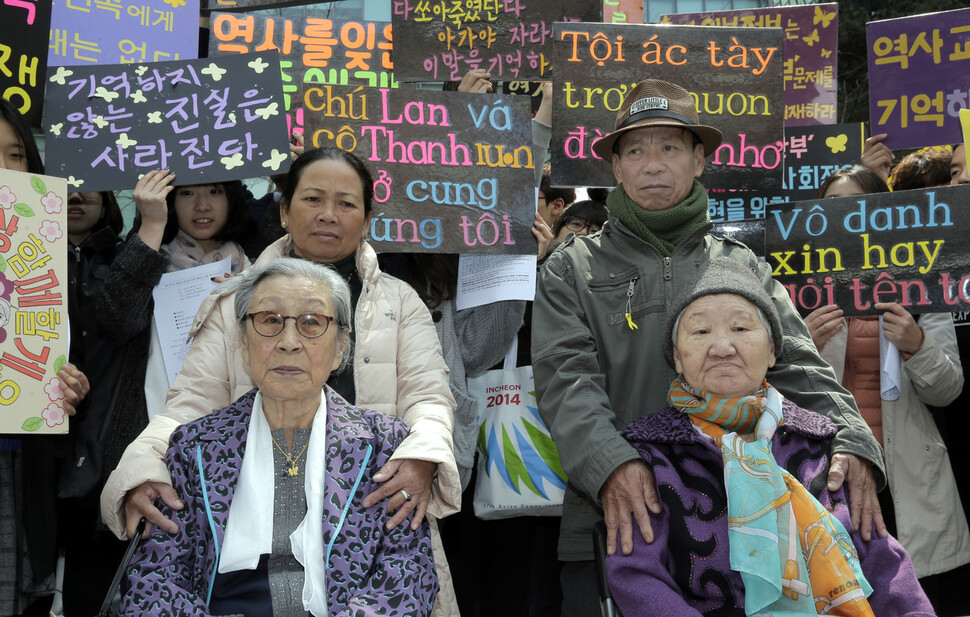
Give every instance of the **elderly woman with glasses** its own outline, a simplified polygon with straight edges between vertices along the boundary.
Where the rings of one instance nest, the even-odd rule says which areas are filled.
[[[388,527],[389,516],[379,504],[364,507],[364,497],[378,488],[373,478],[408,434],[404,421],[352,406],[325,385],[332,372],[341,370],[349,362],[351,313],[349,286],[333,269],[301,259],[282,258],[251,269],[224,284],[235,288],[234,305],[243,357],[256,387],[229,406],[178,428],[172,435],[165,462],[184,505],[179,511],[160,503],[164,513],[180,526],[176,535],[158,529],[139,549],[128,572],[128,585],[120,607],[123,615],[362,615],[429,615],[438,588],[428,523]]]

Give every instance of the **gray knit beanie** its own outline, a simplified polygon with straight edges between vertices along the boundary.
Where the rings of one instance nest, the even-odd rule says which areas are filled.
[[[722,257],[710,261],[707,267],[693,284],[687,286],[681,294],[675,298],[667,319],[664,349],[667,362],[671,367],[675,366],[673,354],[674,338],[676,334],[674,329],[683,311],[694,301],[704,296],[722,294],[731,294],[741,296],[755,305],[761,312],[767,321],[774,346],[776,358],[781,352],[783,347],[782,327],[778,313],[770,297],[758,276],[744,264],[734,259]]]

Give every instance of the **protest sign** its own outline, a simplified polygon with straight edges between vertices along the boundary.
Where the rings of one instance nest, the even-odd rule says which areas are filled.
[[[392,22],[397,43],[394,48],[395,76],[402,81],[459,81],[470,70],[481,69],[490,72],[492,81],[551,80],[551,63],[552,23],[558,21],[600,21],[602,13],[602,0],[487,0],[477,3],[412,0],[394,0]]]
[[[356,84],[374,87],[397,87],[391,59],[392,35],[391,24],[386,22],[339,20],[306,16],[293,18],[231,13],[213,13],[210,22],[209,56],[240,54],[273,49],[279,52],[288,135],[303,128],[303,111],[300,105],[303,99],[304,83],[342,85]]]
[[[716,236],[731,237],[743,243],[762,260],[765,256],[765,219],[749,220],[730,222],[720,222],[713,225],[710,234]]]
[[[836,123],[837,100],[838,38],[838,3],[801,6],[780,6],[765,8],[693,13],[683,13],[662,16],[662,23],[690,25],[740,27],[778,27],[783,28],[785,127]]]
[[[318,4],[321,0],[201,0],[201,12],[205,14],[216,11],[246,11],[268,9],[293,6]]]
[[[711,28],[692,26],[556,23],[553,60],[557,68],[553,106],[553,130],[551,144],[553,186],[615,186],[611,165],[592,152],[593,141],[613,130],[617,113],[627,93],[647,76],[677,83],[692,93],[701,124],[716,127],[724,134],[724,142],[707,161],[703,181],[741,189],[776,190],[782,186],[783,128],[782,35],[778,28]]]
[[[51,17],[51,4],[45,0],[6,0],[0,6],[0,93],[16,107],[32,127],[40,127],[43,109],[44,89],[43,79],[47,64],[47,43]]]
[[[160,63],[58,67],[47,72],[47,171],[67,177],[71,186],[87,190],[104,190],[134,187],[140,175],[154,169],[169,169],[177,175],[179,185],[249,178],[287,171],[290,159],[283,109],[279,63],[275,51],[253,54]]]
[[[862,123],[789,127],[785,129],[785,168],[783,189],[774,191],[732,191],[715,183],[705,183],[709,196],[709,214],[713,222],[764,218],[766,210],[776,204],[815,199],[821,186],[828,177],[838,169],[856,164],[860,159],[867,136],[866,124]]]
[[[331,146],[355,153],[366,162],[374,177],[374,211],[368,238],[379,252],[498,253],[536,254],[536,244],[531,232],[535,210],[535,179],[528,100],[520,96],[384,89],[326,85],[307,88],[304,102],[308,144],[317,147]]]
[[[642,0],[604,0],[603,5],[603,17],[602,21],[606,23],[643,23],[644,19],[643,6]]]
[[[766,254],[774,277],[787,288],[797,308],[805,314],[824,305],[837,304],[848,316],[877,313],[872,304],[879,302],[897,302],[911,313],[946,312],[970,309],[970,253],[966,251],[965,231],[970,223],[970,209],[964,207],[970,197],[970,187],[956,186],[852,196],[793,203],[771,211],[766,223]]]
[[[64,434],[68,431],[67,416],[62,406],[65,398],[56,374],[68,360],[67,279],[67,187],[64,179],[0,169],[0,433]]]
[[[134,63],[198,58],[199,0],[137,0],[137,2],[96,2],[92,5],[90,1],[58,2],[54,5],[51,19],[48,64],[52,66],[71,65]]]
[[[870,124],[873,133],[887,133],[886,145],[893,149],[952,144],[960,138],[959,110],[970,107],[970,8],[867,23]]]

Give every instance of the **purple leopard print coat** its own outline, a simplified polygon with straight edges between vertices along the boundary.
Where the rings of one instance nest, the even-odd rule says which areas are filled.
[[[371,478],[384,465],[408,432],[403,421],[353,406],[326,387],[324,393],[328,402],[326,459],[328,463],[323,526],[324,543],[328,563],[327,580],[330,616],[429,616],[438,588],[427,521],[415,532],[406,524],[387,531],[383,502],[366,509],[361,505],[364,497],[379,486]],[[175,487],[185,506],[177,512],[162,504],[161,511],[177,523],[181,530],[175,535],[156,529],[153,537],[140,545],[127,572],[127,583],[120,607],[120,615],[210,615],[207,605],[235,487],[241,468],[256,389],[251,391],[229,406],[178,428],[172,435],[165,459]]]

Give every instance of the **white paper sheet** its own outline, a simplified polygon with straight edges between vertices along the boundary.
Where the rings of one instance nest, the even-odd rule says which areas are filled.
[[[471,255],[461,254],[459,262],[458,287],[455,306],[460,310],[504,300],[534,300],[535,292],[537,259],[536,255]]]
[[[229,273],[232,259],[228,257],[222,261],[174,272],[164,274],[153,292],[154,304],[154,316],[169,384],[170,386],[181,368],[191,346],[187,338],[195,316],[203,300],[218,285],[210,279]]]

